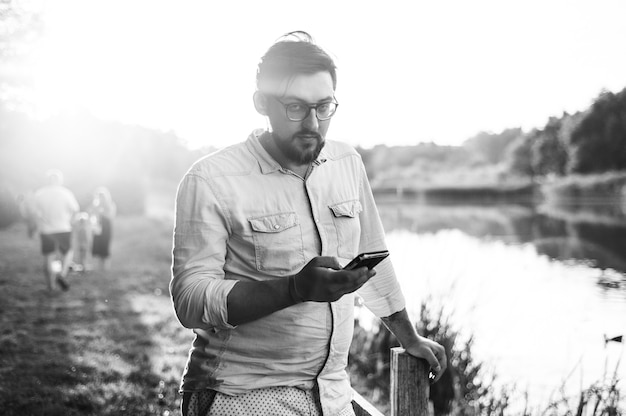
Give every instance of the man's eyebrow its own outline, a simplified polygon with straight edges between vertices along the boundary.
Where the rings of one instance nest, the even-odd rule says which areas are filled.
[[[307,101],[295,96],[284,96],[280,98],[286,100],[293,100],[298,101],[303,103],[307,103]],[[317,101],[317,103],[328,102],[332,101],[334,98],[334,96],[330,95],[332,96],[328,96]]]

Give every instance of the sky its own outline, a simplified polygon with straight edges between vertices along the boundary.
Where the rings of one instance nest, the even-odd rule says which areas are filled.
[[[586,109],[603,89],[616,92],[626,87],[626,24],[626,2],[615,0],[564,1],[546,0],[505,1],[501,0],[399,1],[226,1],[50,0],[41,2],[45,23],[44,35],[26,70],[34,82],[29,99],[36,103],[40,116],[60,111],[86,110],[101,118],[177,133],[191,148],[210,146],[219,148],[244,140],[254,128],[266,127],[267,121],[255,112],[252,100],[257,61],[282,33],[305,29],[335,60],[338,67],[337,99],[340,104],[327,137],[365,147],[377,145],[413,145],[422,142],[456,146],[481,131],[499,132],[506,128],[521,127],[526,130],[545,125],[549,117]]]

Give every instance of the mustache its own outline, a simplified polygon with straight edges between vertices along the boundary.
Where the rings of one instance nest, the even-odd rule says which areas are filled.
[[[295,136],[293,137],[304,136],[313,136],[317,138],[319,140],[321,140],[321,135],[317,132],[305,130],[302,130],[293,135]]]

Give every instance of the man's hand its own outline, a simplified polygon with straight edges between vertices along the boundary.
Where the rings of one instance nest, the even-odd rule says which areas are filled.
[[[447,368],[447,360],[444,347],[436,342],[419,335],[409,318],[406,309],[404,309],[387,317],[380,318],[387,327],[398,339],[403,347],[410,355],[424,359],[429,363],[431,370],[429,377],[433,383],[438,381]]]
[[[294,286],[296,295],[305,301],[330,302],[338,300],[345,294],[353,292],[358,289],[377,273],[373,270],[368,270],[367,267],[351,270],[343,270],[335,257],[329,257],[321,256],[312,259],[301,271],[294,276]]]
[[[229,292],[227,299],[228,323],[232,325],[240,325],[258,319],[302,301],[313,301],[326,302],[335,301],[345,294],[357,290],[370,278],[375,275],[375,271],[370,271],[365,267],[354,270],[342,270],[336,258],[332,257],[316,257],[309,262],[299,273],[286,279],[274,279],[263,281],[239,281]]]
[[[405,346],[404,347],[407,352],[413,356],[424,359],[429,363],[431,370],[431,374],[428,375],[432,382],[438,381],[447,368],[447,359],[444,347],[436,342],[424,337],[418,335],[417,341]]]

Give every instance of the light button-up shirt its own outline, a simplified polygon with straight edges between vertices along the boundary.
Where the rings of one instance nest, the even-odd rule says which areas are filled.
[[[327,415],[336,414],[351,403],[351,390],[346,368],[354,321],[354,294],[349,294],[332,303],[304,302],[273,313],[263,318],[234,327],[228,323],[227,295],[238,281],[257,281],[286,278],[299,272],[306,263],[316,256],[336,256],[343,265],[360,252],[385,249],[383,230],[360,156],[353,148],[343,143],[328,141],[305,180],[282,168],[265,150],[259,142],[260,129],[251,134],[246,142],[223,149],[196,162],[181,181],[177,197],[171,292],[177,316],[183,325],[196,333],[180,390],[191,391],[210,388],[225,394],[238,395],[253,389],[277,386],[292,386],[310,390],[317,382],[323,412]],[[404,300],[389,260],[384,260],[377,268],[377,274],[358,291],[366,306],[378,317],[388,316],[404,308]]]

